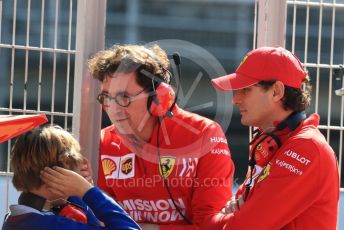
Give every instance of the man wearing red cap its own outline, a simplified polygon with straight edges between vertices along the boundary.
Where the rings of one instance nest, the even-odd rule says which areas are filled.
[[[320,119],[318,114],[313,114],[306,118],[305,111],[310,104],[311,88],[308,75],[298,58],[286,49],[279,47],[263,47],[251,51],[244,59],[235,73],[218,78],[212,81],[215,88],[221,91],[234,90],[233,103],[239,107],[241,116],[241,123],[244,125],[257,127],[250,149],[249,170],[245,180],[227,207],[220,213],[213,216],[204,222],[205,229],[302,229],[336,229],[338,212],[339,190],[339,180],[337,160],[334,152],[317,127]]]

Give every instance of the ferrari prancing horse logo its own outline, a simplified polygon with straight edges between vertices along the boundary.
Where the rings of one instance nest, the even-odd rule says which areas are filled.
[[[257,183],[261,182],[262,181],[270,174],[270,170],[271,166],[269,163],[264,169],[262,174],[258,177],[258,179]]]
[[[173,170],[175,163],[175,157],[160,157],[160,161],[159,170],[161,175],[165,178],[166,178],[170,175]]]

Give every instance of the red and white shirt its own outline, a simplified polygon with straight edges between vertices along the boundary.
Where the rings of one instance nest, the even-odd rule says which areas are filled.
[[[138,222],[159,224],[161,229],[198,228],[205,218],[219,212],[226,204],[232,194],[232,183],[234,168],[226,138],[220,126],[215,122],[195,114],[187,112],[176,107],[172,118],[164,118],[159,131],[159,147],[161,167],[158,163],[157,135],[158,125],[154,128],[151,140],[140,148],[129,148],[125,146],[124,142],[117,133],[113,125],[102,130],[101,136],[98,178],[98,185],[111,196]],[[194,225],[187,225],[183,218],[179,213],[176,207],[191,221]],[[173,200],[169,195],[161,175],[161,170],[166,178],[166,183],[171,193]]]
[[[256,177],[254,181],[254,185],[249,193],[247,200],[242,206],[239,211],[226,215],[222,214],[217,214],[205,221],[203,228],[212,230],[221,229],[235,230],[242,229],[252,229],[267,230],[278,229],[291,230],[336,229],[338,212],[339,192],[339,178],[337,160],[334,152],[318,129],[319,117],[317,114],[313,114],[302,122],[295,130],[290,132],[282,130],[279,134],[282,145],[275,153],[267,164]],[[236,196],[245,194],[245,186],[240,186]]]

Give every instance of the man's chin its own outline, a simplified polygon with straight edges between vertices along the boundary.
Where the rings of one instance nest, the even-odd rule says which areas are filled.
[[[242,118],[241,119],[241,124],[245,126],[252,126],[252,124],[248,121]]]
[[[119,133],[120,134],[131,134],[134,133],[129,130],[123,127],[119,126],[115,126],[117,130]]]
[[[120,134],[124,134],[122,135],[128,134],[132,134],[134,133],[131,127],[127,123],[125,124],[121,122],[116,122],[112,123],[114,124],[116,128],[119,133]]]

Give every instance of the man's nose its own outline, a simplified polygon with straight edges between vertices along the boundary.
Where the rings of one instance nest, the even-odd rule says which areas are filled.
[[[234,91],[233,94],[232,103],[235,105],[239,105],[241,100],[239,93],[236,91]]]
[[[126,108],[124,107],[119,105],[113,100],[111,100],[107,108],[107,112],[116,113],[121,112]]]

